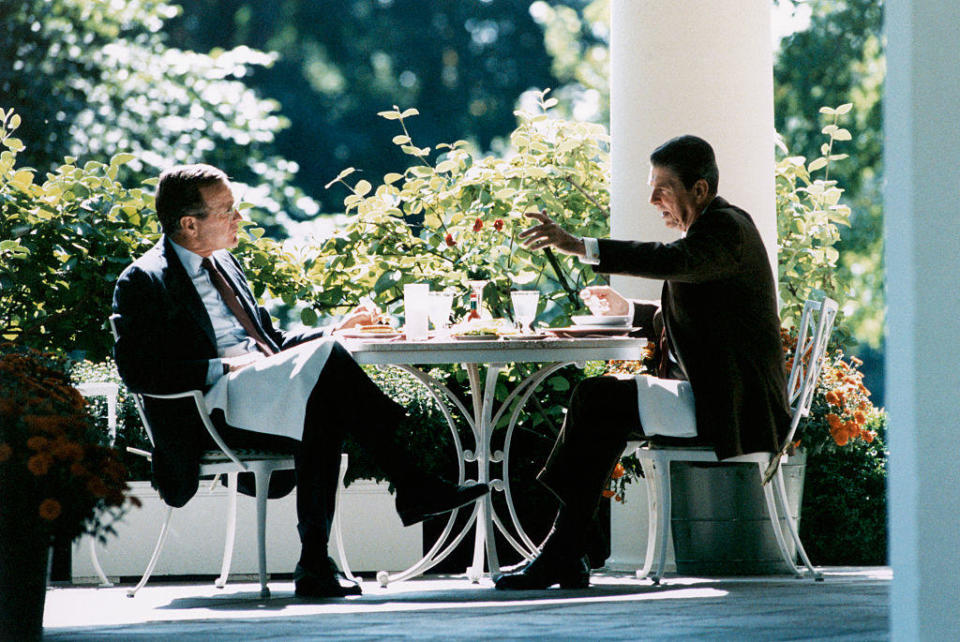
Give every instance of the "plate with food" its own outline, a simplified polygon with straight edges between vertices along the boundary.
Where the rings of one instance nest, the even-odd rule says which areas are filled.
[[[632,317],[628,315],[573,315],[571,320],[575,326],[601,326],[606,327],[610,326],[621,327],[625,327],[631,325]]]
[[[546,328],[546,332],[560,338],[610,337],[624,336],[639,329],[635,327],[595,326],[572,326],[568,327]]]
[[[503,339],[510,340],[542,340],[548,338],[549,335],[545,333],[541,333],[537,332],[539,333],[525,334],[517,333],[504,335]]]
[[[495,329],[487,328],[475,328],[464,330],[456,331],[451,334],[453,339],[461,341],[488,341],[500,339],[500,335]]]
[[[355,338],[369,340],[381,340],[394,339],[402,336],[402,332],[389,325],[381,324],[370,324],[368,325],[360,325],[340,331],[339,335],[345,338]]]

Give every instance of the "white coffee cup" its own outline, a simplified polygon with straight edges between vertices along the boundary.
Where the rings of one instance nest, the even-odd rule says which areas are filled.
[[[429,284],[404,284],[404,309],[405,323],[404,328],[407,340],[423,340],[428,338],[429,318]]]

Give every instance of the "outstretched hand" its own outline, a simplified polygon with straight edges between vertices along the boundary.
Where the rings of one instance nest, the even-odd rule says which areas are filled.
[[[584,257],[586,252],[583,240],[567,232],[547,215],[545,211],[539,212],[527,212],[525,216],[540,223],[522,231],[517,235],[523,242],[523,246],[529,250],[537,250],[549,247],[553,247],[563,253]]]
[[[380,311],[378,307],[370,301],[357,306],[336,326],[335,330],[345,330],[360,325],[372,325],[378,323],[380,316]]]

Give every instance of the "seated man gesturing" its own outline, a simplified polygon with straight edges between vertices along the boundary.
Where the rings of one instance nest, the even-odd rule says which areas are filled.
[[[460,486],[424,475],[414,467],[412,454],[394,437],[407,414],[368,378],[348,352],[335,340],[311,341],[329,335],[329,328],[292,333],[275,329],[267,311],[257,303],[238,262],[226,249],[237,246],[239,215],[226,173],[214,167],[200,164],[173,167],[160,174],[155,208],[164,234],[157,244],[123,271],[115,287],[113,306],[117,319],[116,363],[123,380],[133,392],[162,394],[202,388],[215,408],[212,419],[228,445],[235,448],[259,448],[291,453],[295,456],[298,526],[302,549],[294,577],[298,596],[335,597],[359,593],[359,587],[341,587],[326,552],[333,514],[343,438],[349,433],[387,474],[397,490],[396,507],[405,526],[476,500],[490,489],[484,484]],[[147,399],[145,409],[154,431],[153,475],[162,498],[173,507],[183,506],[198,489],[199,461],[203,451],[214,447],[191,401]],[[378,311],[358,306],[338,327],[370,322]]]
[[[497,589],[541,589],[557,584],[568,588],[588,586],[590,573],[584,560],[587,528],[597,509],[602,492],[630,436],[668,436],[712,445],[719,459],[755,452],[775,452],[789,429],[790,420],[774,278],[762,240],[750,215],[717,196],[719,174],[712,147],[699,137],[681,136],[663,144],[651,154],[650,201],[659,211],[666,226],[683,231],[683,237],[672,243],[622,241],[573,237],[544,214],[528,214],[540,223],[520,233],[529,249],[552,247],[597,265],[597,271],[664,280],[660,302],[630,302],[608,287],[589,288],[582,294],[589,305],[606,307],[609,314],[633,314],[634,324],[643,327],[660,346],[658,377],[642,376],[627,380],[610,377],[587,378],[574,390],[564,425],[540,478],[562,503],[556,521],[538,556],[519,571],[501,576],[496,583]]]

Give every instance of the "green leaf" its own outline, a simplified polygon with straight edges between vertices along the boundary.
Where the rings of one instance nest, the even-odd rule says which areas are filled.
[[[110,162],[110,166],[118,166],[126,164],[136,159],[136,157],[134,154],[126,153],[118,153],[111,157]]]
[[[845,103],[836,108],[835,113],[838,115],[843,115],[847,113],[852,109],[853,105],[852,103]]]
[[[21,122],[21,117],[17,114],[13,114],[8,123],[8,126],[11,132],[16,129],[20,126]],[[4,119],[6,115],[0,115],[0,120]]]
[[[834,115],[836,112],[836,110],[832,108],[825,106],[824,106],[819,109],[819,113],[827,115]]]
[[[383,111],[377,112],[377,115],[382,117],[388,120],[393,120],[400,119],[401,115],[398,111],[394,110],[390,110],[388,111]]]
[[[402,145],[407,144],[411,142],[411,138],[406,135],[397,135],[392,138],[392,142],[397,145]]]
[[[372,187],[371,183],[365,180],[361,180],[356,184],[354,188],[356,195],[363,197],[371,191]]]
[[[820,157],[811,162],[808,167],[808,171],[812,173],[817,170],[827,166],[828,162],[827,158]]]
[[[315,326],[318,320],[318,316],[316,312],[313,308],[308,307],[303,309],[300,314],[301,321],[304,325],[309,326]]]
[[[562,392],[567,390],[570,388],[570,384],[567,379],[561,376],[554,376],[549,379],[547,383],[554,390],[558,392]]]
[[[833,135],[833,139],[837,141],[848,141],[853,139],[850,133],[847,129],[837,128]]]
[[[403,174],[392,172],[386,174],[383,179],[385,184],[391,184],[403,178]]]
[[[419,115],[419,111],[415,108],[408,108],[401,113],[399,118],[408,118],[417,115]]]

